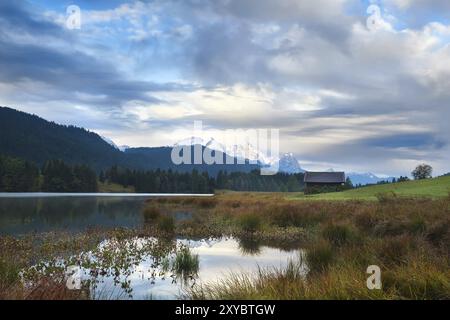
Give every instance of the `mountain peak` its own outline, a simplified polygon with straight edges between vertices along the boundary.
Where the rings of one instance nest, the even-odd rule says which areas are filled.
[[[297,173],[301,173],[305,172],[305,170],[301,168],[298,161],[295,157],[293,153],[285,153],[279,160],[279,171],[281,172],[293,174]]]

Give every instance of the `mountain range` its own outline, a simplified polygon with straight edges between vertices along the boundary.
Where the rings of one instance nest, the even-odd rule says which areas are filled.
[[[37,116],[5,107],[0,107],[0,154],[21,158],[35,163],[41,167],[49,159],[59,159],[69,164],[85,164],[97,171],[104,170],[114,165],[139,170],[148,170],[157,169],[166,170],[170,169],[182,172],[191,172],[194,168],[201,172],[207,171],[210,175],[215,175],[221,170],[229,172],[248,172],[259,169],[259,165],[249,163],[238,165],[222,165],[218,164],[208,165],[204,164],[194,165],[187,164],[175,165],[171,160],[172,147],[134,148],[119,147],[110,140],[95,133],[79,127],[62,125],[47,121]]]
[[[372,173],[362,173],[351,172],[347,173],[347,175],[350,179],[352,181],[353,185],[357,185],[362,184],[360,185],[372,184],[376,184],[382,181],[387,181],[392,182],[392,180],[396,177],[388,176],[378,176]]]
[[[178,141],[175,145],[182,146],[191,146],[198,145],[230,155],[241,160],[246,159],[262,166],[270,166],[276,164],[278,164],[280,172],[292,174],[305,172],[305,170],[301,168],[298,161],[295,157],[293,153],[285,153],[280,157],[266,154],[250,143],[248,142],[244,144],[233,144],[227,145],[218,141],[212,137],[209,140],[194,136],[189,138]]]
[[[205,171],[214,176],[221,170],[229,172],[249,172],[256,169],[278,163],[280,172],[291,174],[305,172],[292,152],[279,156],[268,156],[249,143],[244,144],[226,145],[212,138],[204,139],[197,137],[192,137],[179,141],[174,145],[183,146],[189,146],[202,145],[202,150],[207,149],[221,152],[237,160],[245,160],[245,164],[225,165],[218,164],[208,165],[204,164],[196,165],[183,164],[175,165],[171,160],[172,146],[132,148],[128,146],[118,146],[110,139],[79,127],[62,125],[45,120],[37,116],[5,107],[0,107],[0,153],[29,160],[41,166],[49,159],[60,159],[71,164],[85,164],[98,171],[107,169],[114,165],[139,170],[148,170],[157,169],[166,170],[170,169],[183,172],[189,172],[195,169],[199,171]],[[354,184],[374,184],[380,181],[393,179],[393,177],[381,177],[371,173],[358,173],[352,172],[347,174]]]

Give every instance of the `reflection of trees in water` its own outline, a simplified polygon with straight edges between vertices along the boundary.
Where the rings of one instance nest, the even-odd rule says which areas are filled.
[[[29,223],[34,220],[37,214],[38,208],[38,199],[30,198],[19,199],[9,198],[0,198],[0,216],[1,226],[4,227],[8,225],[13,225],[20,224]]]
[[[142,219],[140,212],[143,201],[137,199],[82,197],[56,197],[54,198],[4,198],[0,199],[0,214],[1,228],[4,232],[8,232],[8,226],[12,226],[19,227],[20,231],[24,232],[31,231],[45,231],[54,228],[82,229],[91,226],[120,226],[131,227],[137,225]]]
[[[132,279],[148,280],[149,285],[154,285],[157,280],[168,281],[172,284],[184,285],[193,284],[198,276],[199,264],[198,255],[192,254],[189,248],[173,239],[140,238],[124,239],[113,238],[103,242],[95,249],[63,260],[56,258],[48,261],[44,261],[22,272],[23,279],[29,283],[37,283],[43,279],[50,277],[64,281],[64,275],[69,268],[75,266],[79,267],[83,274],[81,282],[83,288],[90,287],[90,297],[95,299],[104,296],[109,296],[110,298],[133,297]],[[112,286],[106,285],[112,282]]]
[[[139,216],[143,205],[143,201],[136,199],[112,198],[98,198],[98,212],[112,219],[113,220],[121,216],[126,217],[134,216],[135,217]]]
[[[260,254],[261,250],[261,241],[258,240],[253,238],[240,238],[239,240],[238,238],[239,244],[239,248],[243,255],[256,255]]]
[[[296,241],[288,242],[284,241],[264,240],[251,237],[243,237],[238,239],[238,243],[240,251],[244,255],[260,255],[262,247],[275,248],[287,252],[298,249],[301,245],[300,241]]]
[[[97,200],[94,198],[87,198],[83,199],[77,198],[50,198],[48,199],[39,199],[38,210],[37,214],[39,218],[46,222],[50,226],[62,226],[68,223],[72,223],[76,221],[83,221],[95,214],[97,206]]]

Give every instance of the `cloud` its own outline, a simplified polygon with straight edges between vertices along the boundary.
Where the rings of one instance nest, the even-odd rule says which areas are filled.
[[[81,29],[74,32],[64,29],[65,11],[58,6],[43,5],[37,8],[26,2],[2,3],[0,9],[0,103],[18,106],[27,111],[36,110],[44,117],[86,126],[113,138],[116,142],[135,146],[164,144],[184,138],[188,134],[194,120],[203,120],[205,125],[215,129],[269,127],[281,128],[281,151],[291,151],[314,168],[314,163],[338,168],[406,175],[417,160],[431,162],[443,172],[450,161],[449,145],[450,57],[450,29],[448,1],[390,0],[378,1],[385,27],[375,31],[367,29],[367,7],[361,2],[342,0],[297,1],[293,0],[217,0],[155,1],[79,2],[84,21]]]

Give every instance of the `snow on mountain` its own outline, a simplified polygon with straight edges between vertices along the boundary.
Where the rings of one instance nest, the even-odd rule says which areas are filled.
[[[293,174],[297,173],[301,173],[305,172],[305,170],[301,168],[298,161],[293,154],[294,153],[286,153],[280,158],[279,163],[279,171],[281,172]]]
[[[193,136],[179,141],[174,144],[176,146],[191,146],[199,144],[205,146],[206,144],[202,138]]]
[[[242,144],[226,145],[212,138],[207,141],[199,137],[192,137],[178,141],[175,145],[180,146],[186,145],[190,146],[198,144],[209,148],[209,149],[223,152],[233,157],[240,159],[246,159],[252,161],[258,161],[263,166],[269,166],[278,162],[280,172],[289,173],[299,173],[304,171],[300,166],[298,161],[292,153],[286,153],[280,157],[278,156],[268,155],[261,151],[249,142]]]
[[[126,145],[120,145],[122,146],[118,146],[118,149],[123,152],[124,152],[128,149],[130,149],[130,146]]]
[[[265,155],[264,153],[260,151],[254,146],[248,142],[242,146],[242,144],[226,145],[212,138],[207,141],[199,137],[191,137],[186,139],[181,140],[176,143],[175,142],[175,146],[191,146],[200,144],[201,145],[209,148],[209,149],[223,152],[233,157],[240,159],[246,159],[252,161],[258,161],[264,165],[269,165],[275,161],[278,161],[278,157],[273,157]]]
[[[112,140],[106,137],[100,135],[100,136],[104,141],[112,146],[116,149],[120,150],[120,147],[115,144]]]
[[[264,165],[269,165],[276,161],[278,161],[278,157],[270,156],[264,153],[259,150],[254,146],[248,142],[244,145],[239,144],[233,145],[228,147],[227,150],[229,154],[241,159],[247,159],[253,161],[258,161]]]

